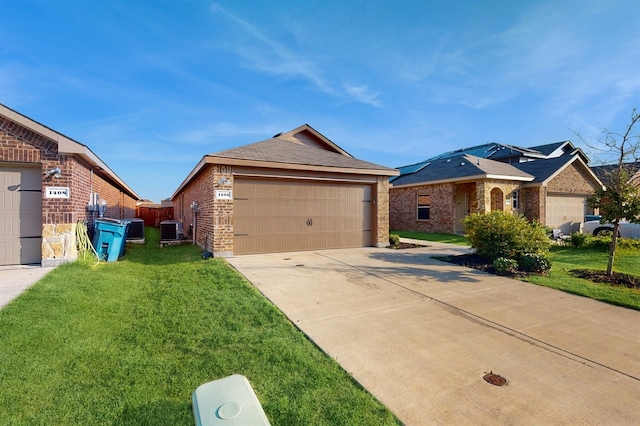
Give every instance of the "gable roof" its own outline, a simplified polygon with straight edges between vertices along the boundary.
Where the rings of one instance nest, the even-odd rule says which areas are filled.
[[[347,174],[364,174],[390,177],[400,174],[397,170],[354,158],[340,147],[322,135],[310,126],[306,124],[288,132],[277,134],[273,138],[216,153],[205,155],[173,194],[172,199],[208,164],[225,165],[306,171],[327,172]]]
[[[292,164],[298,165],[356,169],[372,171],[379,171],[385,173],[397,174],[394,169],[389,168],[354,158],[337,152],[314,147],[278,137],[204,156],[219,164],[229,164],[227,160],[237,160],[234,164],[241,165],[238,163],[251,161],[272,163],[274,165],[284,166]]]
[[[583,168],[594,180],[599,185],[603,184],[583,160],[581,156],[575,155],[567,154],[559,157],[539,160],[514,164],[514,166],[523,171],[535,176],[535,179],[527,184],[527,186],[546,186],[548,182],[574,162],[578,162]]]
[[[503,164],[509,164],[529,176],[535,178],[532,182],[544,182],[551,176],[576,158],[580,158],[587,168],[588,158],[579,148],[575,148],[569,140],[527,148],[493,142],[448,152],[415,164],[399,167],[400,176],[390,179],[394,187],[411,182],[428,182],[416,176],[409,178],[404,177],[410,175],[419,175],[425,178],[429,173],[419,173],[434,162],[458,159],[466,155]],[[504,174],[503,176],[514,176],[513,171],[504,170],[500,171],[496,166],[491,174],[493,176]],[[457,179],[464,176],[451,176],[451,171],[443,170],[443,176],[445,180]],[[557,161],[549,161],[553,159],[562,159]]]
[[[392,179],[393,187],[415,186],[426,183],[432,184],[450,182],[457,182],[467,180],[490,179],[514,180],[527,182],[532,181],[535,177],[509,164],[466,154],[461,154],[422,163],[420,168],[411,173],[406,173]]]
[[[57,144],[58,153],[63,155],[65,154],[80,158],[98,171],[111,181],[119,188],[136,200],[141,200],[141,198],[87,146],[68,137],[28,117],[21,114],[0,103],[0,115],[35,133],[40,135],[52,141]]]
[[[305,144],[305,145],[327,150],[342,154],[349,157],[353,156],[327,138],[308,124],[305,124],[295,129],[282,133],[278,134],[272,137],[287,140],[293,142]]]

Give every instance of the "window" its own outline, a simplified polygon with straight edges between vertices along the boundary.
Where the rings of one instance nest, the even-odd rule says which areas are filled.
[[[519,209],[520,207],[520,195],[518,190],[514,190],[512,194],[512,209]]]
[[[430,220],[430,195],[418,195],[417,210],[417,220]]]

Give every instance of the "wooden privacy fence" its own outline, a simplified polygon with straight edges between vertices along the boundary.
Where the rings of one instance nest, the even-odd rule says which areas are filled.
[[[162,207],[144,206],[140,206],[136,208],[136,217],[144,220],[145,225],[159,227],[161,222],[167,220],[173,220],[174,214],[174,207]]]

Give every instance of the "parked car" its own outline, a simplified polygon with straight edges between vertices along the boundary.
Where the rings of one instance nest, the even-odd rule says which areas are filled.
[[[582,227],[582,233],[595,236],[610,235],[612,234],[614,226],[610,223],[601,224],[599,220],[585,221]],[[640,224],[638,224],[622,221],[619,224],[618,236],[625,238],[631,238],[640,239]]]

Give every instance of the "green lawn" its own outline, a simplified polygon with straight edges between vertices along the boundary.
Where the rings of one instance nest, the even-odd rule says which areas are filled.
[[[429,233],[413,231],[406,231],[392,230],[389,234],[395,234],[403,238],[407,238],[439,242],[455,244],[460,245],[469,245],[469,241],[466,237],[462,235],[443,233]]]
[[[100,263],[86,260],[60,266],[0,312],[0,425],[194,425],[190,395],[200,384],[236,373],[247,376],[273,425],[341,425],[400,424],[395,417],[297,329],[249,283],[222,259],[201,260],[199,249],[190,245],[158,248],[158,229],[146,228],[147,242],[144,246],[129,246],[125,257],[116,263]]]
[[[573,269],[583,269],[606,270],[608,255],[607,250],[592,248],[578,248],[567,246],[552,246],[551,251],[552,268],[546,276],[530,275],[526,281],[613,304],[630,308],[640,310],[640,290],[625,288],[625,287],[594,283],[587,280],[574,277],[568,272]],[[640,276],[640,249],[622,249],[617,251],[614,271],[633,275]]]
[[[640,310],[640,291],[623,287],[595,283],[582,279],[574,277],[568,272],[573,269],[583,269],[606,270],[608,255],[606,248],[577,248],[570,246],[552,246],[550,253],[552,264],[552,269],[546,276],[530,275],[526,281],[613,304],[630,308]],[[635,244],[627,244],[627,247],[617,250],[614,271],[633,275],[640,276],[640,251]],[[391,231],[391,233],[405,237],[433,241],[448,242],[469,245],[468,241],[462,236],[451,234],[439,234],[404,231]]]

